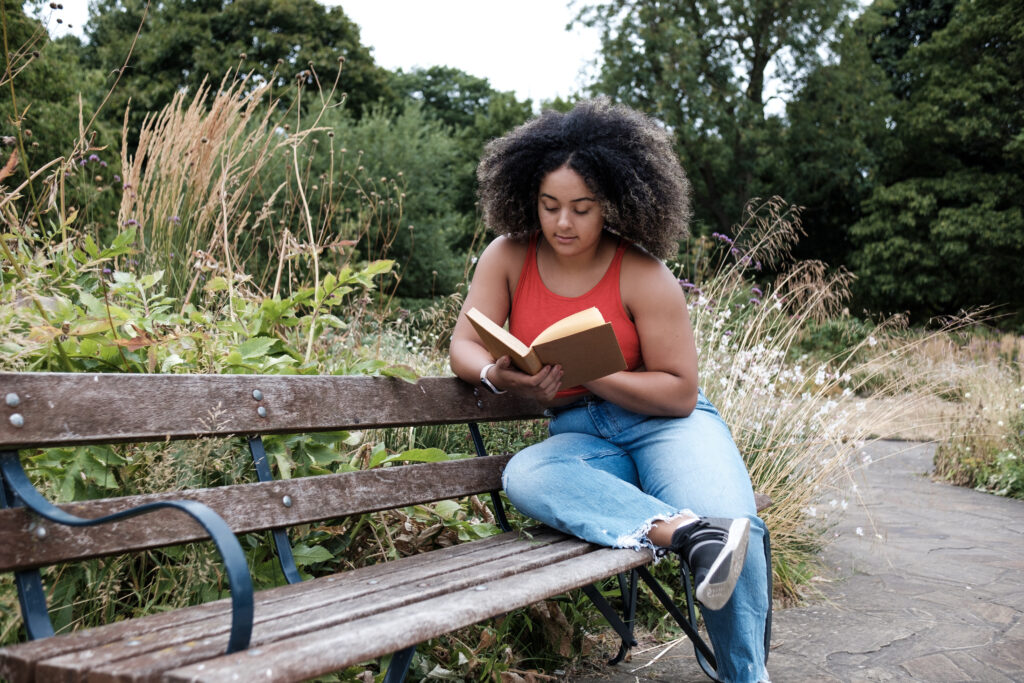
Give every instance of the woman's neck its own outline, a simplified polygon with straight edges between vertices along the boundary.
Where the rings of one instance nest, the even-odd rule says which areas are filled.
[[[548,244],[542,235],[538,238],[537,249],[537,265],[540,276],[546,287],[551,291],[562,296],[579,296],[593,288],[602,278],[611,264],[618,244],[618,239],[609,233],[604,232],[594,248],[577,254],[567,255],[560,254]]]

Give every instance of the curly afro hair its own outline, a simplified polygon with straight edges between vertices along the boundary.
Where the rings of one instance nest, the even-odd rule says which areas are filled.
[[[549,110],[488,144],[477,170],[478,192],[485,221],[492,231],[521,241],[540,228],[538,213],[538,194],[541,181],[550,172],[566,166],[579,173],[599,201],[607,228],[662,259],[676,255],[679,241],[686,236],[691,213],[689,182],[673,149],[670,135],[653,119],[627,107],[613,104],[605,97],[580,102],[568,114]]]

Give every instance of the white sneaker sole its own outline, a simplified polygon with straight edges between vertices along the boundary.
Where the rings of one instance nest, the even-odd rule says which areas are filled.
[[[704,580],[696,589],[696,598],[706,609],[719,610],[727,603],[733,592],[744,565],[748,545],[750,522],[748,518],[737,518],[732,521],[728,531],[728,537],[723,549],[713,563]],[[712,583],[713,578],[717,577],[725,567],[727,562],[727,575]]]

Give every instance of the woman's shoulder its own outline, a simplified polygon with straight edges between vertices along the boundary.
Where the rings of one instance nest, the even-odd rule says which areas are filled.
[[[631,245],[625,251],[622,262],[620,280],[621,291],[626,302],[634,302],[646,298],[660,298],[665,295],[674,296],[682,292],[678,280],[665,263],[642,249]]]
[[[629,244],[625,250],[622,261],[622,271],[624,276],[643,278],[664,278],[669,277],[674,278],[665,263],[636,245]]]
[[[529,244],[528,240],[519,240],[511,238],[505,235],[500,235],[491,241],[485,249],[484,254],[496,254],[504,257],[508,257],[517,254],[521,254],[525,256]]]
[[[515,240],[506,236],[498,236],[487,245],[477,262],[477,270],[484,268],[490,271],[499,270],[505,273],[509,279],[517,278],[528,253],[528,241]]]

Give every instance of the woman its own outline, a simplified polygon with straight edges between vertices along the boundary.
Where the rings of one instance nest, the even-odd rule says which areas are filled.
[[[677,552],[691,564],[722,679],[730,681],[766,680],[763,633],[768,603],[762,521],[758,519],[749,477],[726,425],[698,388],[696,349],[683,293],[676,278],[659,259],[674,255],[690,221],[689,185],[666,132],[650,118],[602,99],[582,102],[567,114],[548,111],[488,145],[478,169],[480,201],[487,225],[498,234],[479,259],[463,310],[475,307],[496,322],[508,321],[511,333],[527,343],[552,322],[593,305],[611,322],[629,369],[574,387],[562,387],[560,366],[547,366],[534,376],[519,372],[506,357],[492,358],[463,313],[457,322],[450,349],[451,368],[463,380],[537,399],[550,408],[549,438],[516,454],[503,473],[506,493],[520,511],[550,526],[595,543],[656,553]]]

